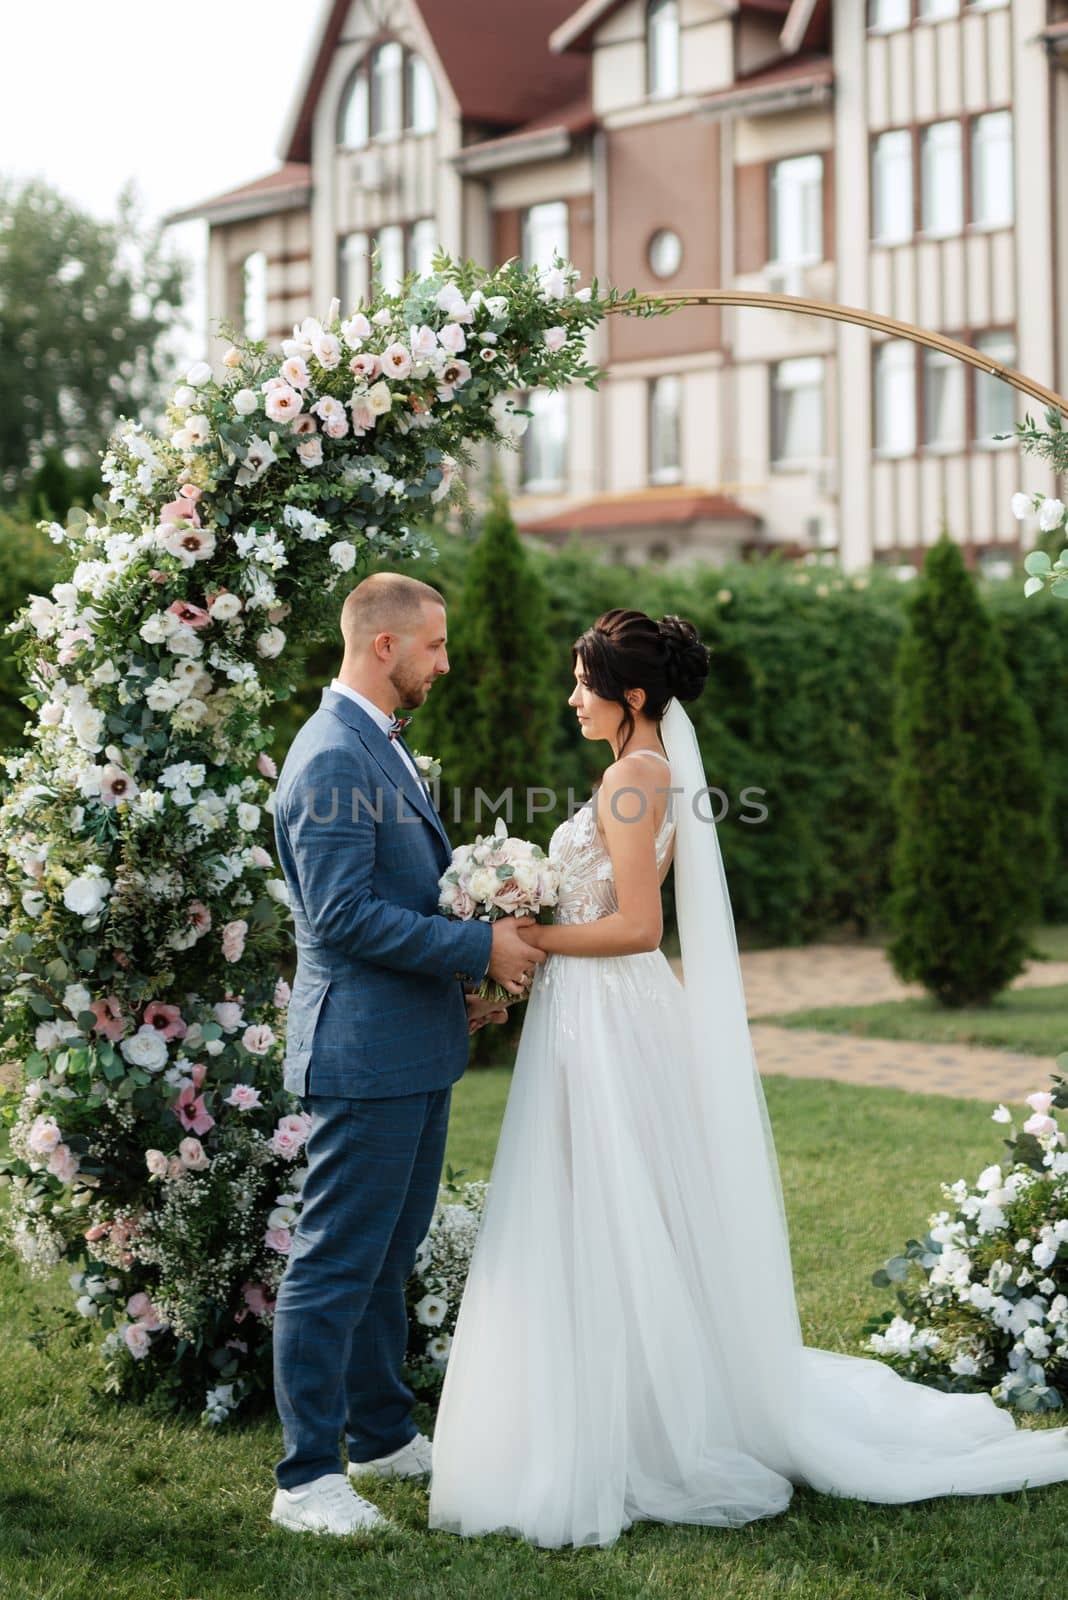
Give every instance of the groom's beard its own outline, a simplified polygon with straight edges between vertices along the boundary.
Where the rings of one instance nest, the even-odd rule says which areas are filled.
[[[430,685],[425,678],[420,678],[398,666],[390,676],[390,681],[394,689],[396,705],[406,710],[415,709],[423,704],[428,694]]]

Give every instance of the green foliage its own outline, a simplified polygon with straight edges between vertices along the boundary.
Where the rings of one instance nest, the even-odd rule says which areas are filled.
[[[0,235],[0,346],[18,367],[18,381],[10,386],[0,418],[0,482],[10,494],[20,488],[49,449],[76,450],[87,464],[102,447],[118,417],[152,406],[159,400],[164,369],[170,364],[162,340],[176,320],[182,299],[184,267],[163,253],[160,232],[146,233],[139,224],[132,195],[123,194],[116,221],[102,221],[73,206],[43,181],[36,179],[20,184],[0,182],[0,207],[6,223]]]
[[[66,564],[63,552],[53,544],[45,533],[0,511],[0,630],[12,621],[31,592],[45,594],[59,578]],[[23,728],[30,715],[20,698],[25,689],[15,654],[14,641],[0,632],[0,750],[22,742]]]
[[[1015,688],[995,629],[965,568],[959,546],[944,536],[928,555],[909,608],[909,625],[897,658],[894,726],[898,760],[893,789],[898,828],[890,911],[895,934],[888,951],[899,977],[921,981],[940,1002],[953,1006],[982,1003],[1000,991],[1022,970],[1028,950],[1027,929],[1038,919],[1041,882],[1051,850],[1048,792],[1033,718]]]

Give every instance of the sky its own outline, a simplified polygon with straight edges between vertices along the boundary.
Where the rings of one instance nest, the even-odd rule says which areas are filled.
[[[133,178],[141,195],[146,219],[156,219],[271,171],[279,164],[278,146],[322,12],[322,0],[183,0],[179,8],[156,0],[31,0],[30,4],[4,6],[0,24],[0,55],[5,61],[3,114],[0,118],[0,174],[18,179],[40,175],[79,206],[101,217],[113,217],[123,183]],[[189,308],[188,354],[201,354],[205,343],[203,273],[207,226],[195,221],[169,230],[174,248],[194,262],[196,270]]]

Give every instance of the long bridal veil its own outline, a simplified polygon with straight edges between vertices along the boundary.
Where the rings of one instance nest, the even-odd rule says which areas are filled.
[[[796,1304],[786,1219],[772,1134],[751,1041],[730,899],[698,741],[691,721],[678,700],[671,701],[660,728],[669,761],[676,819],[674,879],[690,1057],[715,1213],[704,1218],[709,1267],[715,1271],[717,1342],[728,1370],[740,1448],[783,1476],[826,1492],[880,1502],[905,1502],[948,1493],[991,1493],[1068,1478],[1068,1430],[1022,1429],[986,1395],[949,1395],[904,1380],[880,1362],[804,1347]]]

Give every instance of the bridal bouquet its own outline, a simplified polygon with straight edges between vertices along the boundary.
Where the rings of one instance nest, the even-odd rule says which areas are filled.
[[[532,842],[508,835],[504,821],[498,818],[492,835],[477,835],[474,843],[458,847],[453,854],[452,864],[439,881],[439,909],[453,919],[494,921],[506,915],[536,917],[544,906],[556,905],[563,868]],[[506,1006],[518,999],[492,979],[484,978],[477,991],[480,997],[499,1001]]]
[[[995,1399],[1020,1411],[1035,1412],[1060,1408],[1068,1391],[1068,1136],[1058,1125],[1056,1112],[1068,1109],[1068,1083],[1055,1077],[1053,1090],[1036,1092],[1026,1098],[1031,1114],[1016,1131],[1010,1109],[999,1104],[992,1120],[1009,1128],[1006,1159],[985,1169],[971,1186],[963,1178],[942,1187],[948,1206],[930,1217],[927,1239],[909,1241],[904,1253],[887,1261],[872,1277],[878,1287],[896,1285],[901,1312],[871,1320],[869,1347],[905,1377],[953,1392],[989,1391]],[[909,1282],[918,1267],[923,1280]]]

